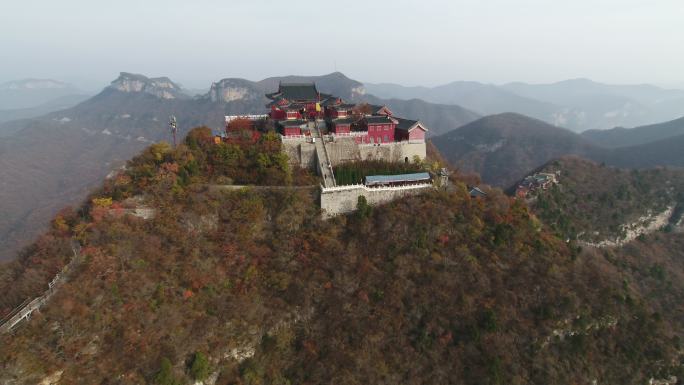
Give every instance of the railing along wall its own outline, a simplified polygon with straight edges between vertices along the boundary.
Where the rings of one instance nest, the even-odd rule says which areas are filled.
[[[327,188],[321,185],[322,192],[325,193],[341,191],[350,190],[363,189],[366,191],[393,191],[402,190],[419,189],[424,188],[433,187],[433,183],[422,183],[418,184],[409,184],[398,186],[389,186],[373,187],[367,186],[363,184],[357,184],[340,186],[332,187]]]
[[[71,245],[73,256],[70,262],[49,282],[47,291],[42,295],[28,302],[29,298],[7,315],[0,323],[0,333],[8,333],[18,324],[22,321],[30,319],[32,313],[47,303],[50,298],[66,280],[68,275],[81,260],[80,245],[77,241],[72,240]]]

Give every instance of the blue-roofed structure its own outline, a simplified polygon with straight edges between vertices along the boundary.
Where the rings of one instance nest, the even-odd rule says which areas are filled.
[[[406,174],[394,175],[381,175],[365,176],[365,185],[369,187],[378,186],[391,186],[415,184],[429,183],[431,180],[429,173],[425,172]]]
[[[469,190],[470,197],[475,198],[486,197],[487,195],[487,193],[480,189],[480,188],[476,186],[470,187],[472,186],[468,186]]]

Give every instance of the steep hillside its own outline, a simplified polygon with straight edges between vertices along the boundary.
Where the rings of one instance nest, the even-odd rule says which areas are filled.
[[[501,187],[507,187],[534,169],[553,159],[564,155],[573,154],[592,158],[603,151],[570,131],[550,125],[538,120],[511,113],[507,113],[485,117],[433,139],[435,145],[451,164],[466,172],[475,172],[480,174],[484,182]]]
[[[642,231],[656,223],[654,230],[678,223],[684,208],[684,171],[663,169],[639,170],[626,170],[610,167],[579,158],[563,158],[551,162],[540,169],[541,172],[560,173],[560,183],[545,191],[539,192],[531,202],[531,207],[540,219],[561,237],[595,243],[620,243],[636,237]]]
[[[643,144],[654,142],[684,134],[684,117],[672,121],[633,128],[625,128],[619,127],[608,130],[589,130],[580,134],[587,139],[600,146],[608,148],[613,148],[642,145]]]
[[[0,128],[0,132],[14,132],[0,141],[0,198],[4,202],[0,219],[0,260],[12,258],[21,246],[37,235],[46,221],[62,206],[80,201],[87,191],[112,170],[146,146],[161,139],[171,139],[166,125],[170,114],[177,115],[181,138],[189,127],[204,124],[220,127],[224,114],[261,111],[263,104],[259,101],[235,101],[228,103],[216,103],[201,99],[190,99],[168,79],[147,79],[141,75],[123,74],[98,95],[72,108],[48,114],[39,118],[5,123]]]
[[[681,265],[663,265],[652,278],[638,281],[649,256],[633,254],[629,268],[615,261],[615,255],[583,254],[541,229],[521,202],[512,201],[494,189],[485,199],[471,199],[459,181],[451,192],[437,191],[328,221],[321,220],[314,197],[307,190],[258,188],[228,191],[205,188],[205,183],[227,177],[262,184],[287,183],[290,171],[274,158],[278,142],[260,143],[256,148],[214,147],[201,129],[176,150],[157,144],[129,163],[127,169],[105,183],[79,211],[63,213],[52,222],[52,229],[17,261],[0,269],[1,306],[12,308],[32,292],[39,292],[68,258],[70,238],[80,241],[85,259],[44,309],[12,334],[0,335],[0,382],[20,385],[43,382],[78,384],[113,383],[203,384],[320,384],[324,383],[423,384],[571,384],[578,383],[645,384],[649,379],[683,375],[680,363],[681,309],[666,310],[682,292]],[[157,212],[148,220],[120,214],[128,199],[135,198]],[[248,168],[227,153],[241,153],[258,162]]]

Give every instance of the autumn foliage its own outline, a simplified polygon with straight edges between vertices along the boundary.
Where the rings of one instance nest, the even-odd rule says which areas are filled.
[[[326,221],[321,218],[316,193],[302,188],[211,190],[205,186],[227,177],[238,183],[287,186],[299,180],[279,151],[279,143],[266,135],[250,147],[212,143],[205,129],[197,129],[176,149],[157,143],[132,160],[121,174],[106,181],[81,208],[60,213],[50,230],[13,264],[0,269],[1,307],[8,311],[29,296],[39,292],[70,258],[69,240],[78,235],[85,257],[76,274],[38,315],[11,335],[0,335],[0,382],[20,376],[18,383],[38,383],[49,374],[63,370],[61,383],[187,383],[217,375],[217,384],[524,384],[589,383],[598,377],[601,383],[642,384],[650,378],[682,373],[677,364],[681,348],[681,311],[664,312],[668,305],[675,309],[684,291],[681,278],[682,266],[673,256],[647,262],[649,252],[660,253],[656,247],[630,251],[631,257],[621,261],[619,251],[604,254],[583,251],[542,229],[523,203],[494,190],[486,198],[470,199],[465,185],[457,180],[451,191],[437,190],[377,207],[364,206],[363,215],[342,216]],[[128,215],[92,217],[102,198],[111,197],[111,207],[140,196],[158,212],[149,220]]]

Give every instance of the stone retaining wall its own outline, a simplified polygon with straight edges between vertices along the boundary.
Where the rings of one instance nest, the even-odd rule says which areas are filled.
[[[425,160],[426,154],[426,143],[398,142],[378,145],[362,144],[356,144],[353,137],[337,137],[332,141],[326,141],[325,146],[333,166],[346,162],[372,159],[399,162],[405,161],[412,162],[415,156]],[[282,140],[282,149],[288,156],[291,166],[315,170],[316,160],[315,145],[304,138]]]
[[[359,185],[343,186],[331,188],[322,188],[321,193],[321,207],[324,211],[324,216],[329,217],[356,211],[359,196],[365,196],[369,205],[377,205],[387,203],[404,196],[415,195],[424,192],[433,187],[432,183],[416,185],[396,187],[388,187],[370,188],[363,185]]]

